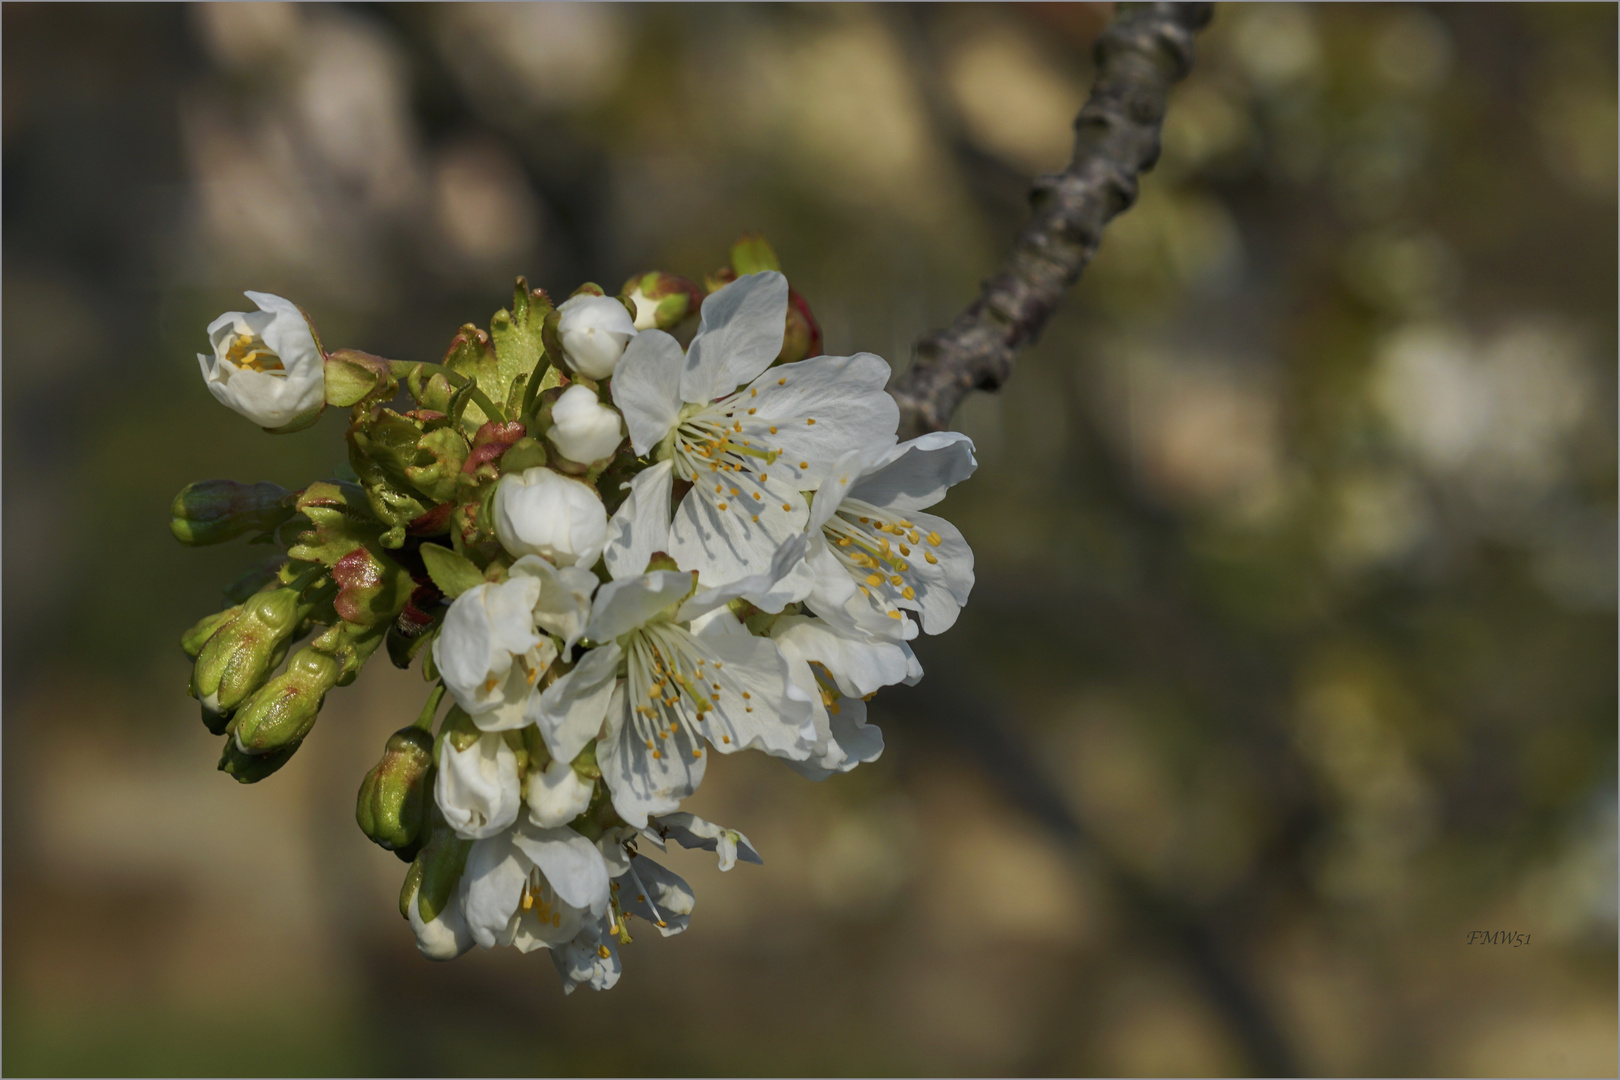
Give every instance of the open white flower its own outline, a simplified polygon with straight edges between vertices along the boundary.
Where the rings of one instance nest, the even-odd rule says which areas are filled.
[[[460,888],[466,923],[475,942],[486,948],[511,944],[523,952],[568,944],[586,927],[607,914],[610,900],[608,867],[596,845],[568,827],[544,829],[520,822],[515,827],[479,840],[469,852]]]
[[[622,303],[617,298],[580,294],[560,304],[557,332],[565,360],[576,373],[600,381],[611,377],[628,344],[637,334],[635,323]]]
[[[305,316],[292,302],[271,294],[250,292],[244,294],[261,309],[255,312],[226,312],[209,324],[207,330],[214,354],[198,354],[201,371],[209,390],[220,402],[270,431],[287,432],[306,427],[317,419],[325,405],[324,361]]]
[[[769,574],[694,595],[694,575],[688,571],[656,570],[610,582],[598,589],[585,638],[599,644],[541,695],[535,718],[553,758],[571,761],[590,740],[598,739],[596,756],[619,816],[637,828],[646,823],[648,814],[671,811],[699,785],[705,768],[704,741],[724,754],[755,747],[776,756],[804,758],[815,738],[809,703],[791,684],[786,662],[771,641],[746,634],[698,634],[689,625],[742,593],[771,587]],[[791,542],[772,566],[778,572],[800,561],[803,548]]]
[[[454,737],[446,737],[442,744],[435,783],[435,800],[446,821],[459,837],[477,840],[493,836],[505,830],[516,821],[523,802],[516,755],[500,733],[483,733],[463,749],[456,749]]]
[[[600,403],[595,393],[583,385],[575,384],[564,390],[552,407],[552,424],[545,437],[564,458],[582,465],[589,465],[611,456],[625,437],[623,423],[617,411]]]
[[[741,277],[704,300],[700,328],[685,354],[672,336],[657,330],[643,331],[628,345],[611,388],[638,454],[656,453],[675,479],[693,483],[673,516],[668,552],[681,566],[696,569],[705,585],[722,585],[758,572],[789,537],[803,530],[809,512],[802,492],[815,490],[840,456],[851,450],[879,451],[893,444],[899,410],[884,390],[889,366],[875,355],[825,356],[771,368],[782,346],[788,298],[787,279],[774,271]],[[647,470],[637,476],[631,488],[668,482]]]
[[[432,648],[434,661],[452,697],[483,731],[500,731],[522,727],[538,680],[558,655],[558,642],[547,634],[557,635],[564,650],[571,648],[583,632],[597,578],[583,567],[556,568],[538,556],[526,555],[513,564],[506,582],[478,584],[454,599]]]
[[[493,502],[494,531],[503,547],[513,555],[540,555],[560,566],[591,567],[600,555],[605,538],[607,515],[598,493],[590,486],[540,465],[500,479]]]
[[[815,578],[806,606],[830,622],[883,636],[911,638],[917,631],[900,609],[918,612],[923,632],[935,635],[953,625],[974,583],[972,552],[959,531],[943,518],[919,512],[943,499],[949,487],[970,476],[976,466],[971,439],[959,433],[938,431],[876,453],[855,450],[843,456],[816,493],[808,522],[810,541],[807,563]]]
[[[786,762],[795,772],[817,781],[880,757],[884,746],[881,730],[866,723],[866,699],[883,686],[899,683],[914,685],[922,676],[922,668],[905,642],[874,637],[855,627],[792,614],[776,620],[770,634],[789,665],[795,685],[812,698],[812,719],[818,734],[812,752],[806,760]]]

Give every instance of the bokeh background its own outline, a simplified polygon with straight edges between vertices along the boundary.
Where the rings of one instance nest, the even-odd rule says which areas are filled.
[[[169,498],[190,479],[226,477],[299,487],[342,462],[341,414],[295,436],[269,439],[209,398],[193,364],[206,322],[252,287],[296,298],[333,342],[404,359],[436,359],[461,322],[488,322],[520,272],[556,293],[658,267],[701,279],[744,229],[763,230],[822,322],[829,352],[874,351],[903,367],[915,338],[965,306],[1024,220],[1030,177],[1063,166],[1107,6],[7,5],[3,9],[4,457],[4,1068],[7,1073],[1313,1074],[1614,1074],[1616,1066],[1616,9],[1609,5],[1222,5],[1170,107],[1163,158],[1071,297],[1000,395],[976,395],[959,413],[981,466],[943,505],[977,551],[979,583],[955,630],[918,648],[929,677],[873,702],[890,747],[876,765],[815,785],[762,758],[720,761],[691,808],[747,832],[767,861],[719,876],[709,855],[670,857],[701,901],[684,937],[637,936],[617,989],[565,998],[545,957],[479,951],[447,966],[421,960],[394,906],[403,867],[352,825],[354,791],[390,731],[414,717],[425,687],[379,660],[330,703],[299,757],[264,784],[243,789],[217,772],[176,641],[252,554],[243,547],[183,550],[165,529]],[[1468,945],[1472,930],[1525,933],[1524,947]]]

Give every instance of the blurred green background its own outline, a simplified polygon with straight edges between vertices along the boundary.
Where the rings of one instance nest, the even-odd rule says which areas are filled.
[[[423,684],[378,662],[340,693],[293,764],[251,789],[218,774],[175,641],[252,555],[242,547],[184,550],[166,532],[167,502],[186,481],[217,476],[303,486],[342,461],[342,416],[272,439],[211,400],[193,364],[207,320],[256,288],[296,299],[327,340],[402,359],[436,359],[462,321],[488,322],[520,272],[556,293],[655,267],[702,278],[742,230],[763,230],[821,320],[829,353],[870,350],[904,366],[914,339],[964,307],[1025,219],[1029,179],[1063,166],[1107,6],[5,5],[3,10],[4,438],[4,1070],[8,1073],[1207,1074],[1289,1069],[1318,1074],[1613,1075],[1616,1067],[1616,9],[1611,5],[1220,5],[1191,77],[1173,93],[1160,167],[1003,394],[974,396],[957,417],[982,465],[942,506],[977,551],[979,582],[958,626],[918,648],[929,677],[873,702],[890,747],[878,764],[818,785],[746,754],[718,763],[691,808],[747,832],[766,859],[721,877],[708,855],[670,857],[701,900],[688,934],[637,937],[617,989],[564,999],[545,957],[479,951],[447,966],[421,960],[394,903],[403,868],[352,825],[354,791],[388,733],[416,715]],[[1526,947],[1468,945],[1471,930],[1529,933]]]

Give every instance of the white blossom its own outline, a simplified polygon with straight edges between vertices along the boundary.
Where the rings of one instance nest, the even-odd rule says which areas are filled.
[[[637,335],[636,325],[621,301],[611,297],[582,294],[570,298],[558,307],[557,334],[565,359],[572,370],[588,378],[600,380],[612,377],[628,343]]]
[[[405,900],[407,919],[416,937],[419,951],[430,959],[441,961],[454,959],[469,950],[475,943],[466,922],[459,895],[453,894],[442,910],[430,920],[424,920],[419,905],[419,883],[411,883]]]
[[[461,899],[471,935],[480,946],[512,945],[523,952],[570,943],[583,928],[606,914],[609,907],[609,873],[598,846],[568,827],[540,828],[522,821],[512,828],[479,840],[470,850],[461,882]]]
[[[307,320],[297,306],[279,296],[249,291],[245,294],[261,310],[253,312],[226,312],[211,322],[207,329],[213,353],[197,355],[206,386],[220,402],[268,430],[281,432],[297,430],[314,422],[325,406],[324,360]]]
[[[685,811],[649,818],[649,838],[656,837],[660,847],[664,840],[673,840],[685,848],[717,851],[719,870],[728,872],[739,860],[760,865],[763,861],[746,836],[739,831],[714,824]]]
[[[552,424],[545,437],[563,457],[586,466],[610,457],[624,439],[623,422],[617,411],[600,403],[595,393],[583,385],[575,384],[564,390],[552,407]]]
[[[607,516],[599,495],[591,486],[538,465],[519,474],[504,475],[499,482],[493,504],[494,529],[502,546],[513,555],[531,554],[545,557],[560,566],[591,567],[600,555],[605,539]]]
[[[851,450],[878,451],[893,445],[899,410],[883,389],[890,371],[881,358],[865,353],[849,357],[824,356],[771,368],[783,342],[788,296],[787,280],[774,271],[742,277],[705,299],[699,330],[685,354],[672,336],[654,329],[639,333],[626,350],[611,388],[636,452],[669,463],[669,479],[642,472],[632,484],[692,483],[671,520],[668,551],[680,566],[696,569],[705,585],[722,585],[759,572],[788,538],[804,529],[809,512],[803,492],[815,490],[840,456]]]
[[[543,828],[550,828],[566,824],[576,818],[588,808],[594,788],[593,784],[580,776],[567,760],[554,760],[543,770],[530,770],[525,787],[525,801],[529,809],[531,822]]]

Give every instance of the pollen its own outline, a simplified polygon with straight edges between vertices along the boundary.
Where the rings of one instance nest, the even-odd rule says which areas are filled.
[[[816,424],[816,422],[814,418],[807,418],[807,426]]]
[[[734,487],[730,489],[730,493],[733,497],[740,495],[740,490]]]
[[[600,958],[605,960],[610,958],[611,953],[605,944],[599,944],[597,952]]]
[[[692,756],[694,759],[701,758],[702,754],[701,748],[694,748],[692,752]]]
[[[752,516],[752,521],[756,523],[759,521],[759,516],[756,514]]]
[[[801,461],[799,464],[799,468],[802,470],[808,468],[809,463],[805,461]]]
[[[748,415],[754,415],[757,411],[755,407],[750,407],[747,411]]]
[[[791,511],[791,506],[787,503],[783,503],[782,506],[783,511]]]
[[[903,557],[910,557],[910,549],[904,543],[898,546],[900,552]]]
[[[729,735],[722,735],[722,739],[723,743],[728,744],[731,742]]]
[[[728,504],[724,502],[720,502],[718,505],[718,510],[724,511],[728,509]]]
[[[907,586],[902,590],[901,595],[908,600],[915,600],[916,595],[914,588],[910,586]]]
[[[777,429],[774,425],[769,428],[769,432],[773,435],[777,433]]]
[[[866,578],[867,585],[875,586],[883,584],[883,578],[881,574],[873,573]]]
[[[483,692],[487,694],[492,692],[498,686],[499,682],[498,678],[492,676],[487,679],[483,685]]]
[[[662,755],[660,750],[655,749],[652,751],[652,755],[655,760],[661,759]]]
[[[722,492],[723,488],[722,484],[717,483],[714,491],[718,494]]]
[[[938,560],[932,552],[925,551],[924,554],[926,561],[930,564],[937,564]]]
[[[783,378],[779,378],[778,385],[785,385],[787,380],[784,376]]]
[[[644,740],[648,750],[654,750],[654,745],[653,741],[649,738]]]
[[[888,617],[898,620],[904,618],[898,610],[890,610],[886,612]]]
[[[898,575],[892,575],[889,580],[891,585],[898,587],[904,584],[904,581],[902,577]]]
[[[758,394],[757,388],[750,388],[750,397],[757,397],[757,392]]]
[[[941,542],[941,538],[937,531],[932,531],[927,535],[927,539],[930,544],[934,546],[939,546]]]

